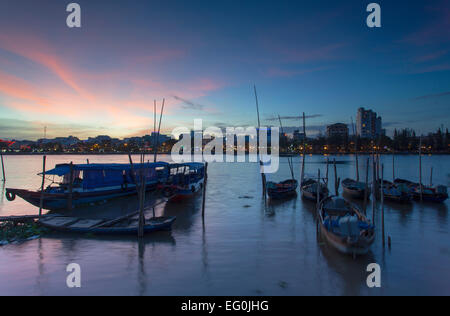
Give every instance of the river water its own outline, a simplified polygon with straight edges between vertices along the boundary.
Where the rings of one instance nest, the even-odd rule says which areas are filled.
[[[177,215],[172,232],[162,232],[149,235],[140,241],[134,236],[122,238],[67,235],[52,233],[36,240],[0,247],[0,295],[235,295],[450,295],[450,242],[449,201],[443,204],[423,204],[399,205],[386,203],[385,212],[386,234],[392,238],[392,247],[382,247],[379,204],[376,211],[377,239],[368,255],[354,259],[340,254],[316,237],[314,204],[302,200],[299,193],[297,198],[265,206],[262,200],[259,167],[257,163],[211,163],[208,168],[208,179],[205,220],[203,224],[201,213],[201,194],[185,202],[162,204],[156,208],[157,215]],[[42,168],[42,156],[5,156],[7,176],[6,187],[36,189],[40,187],[40,178],[36,175]],[[101,205],[75,210],[84,216],[105,217],[122,215],[137,210],[137,197],[120,199]],[[424,182],[429,183],[430,167],[434,167],[433,183],[449,185],[450,156],[423,156]],[[83,163],[88,159],[92,163],[127,162],[129,157],[116,155],[82,156],[60,156],[47,156],[47,167],[66,162]],[[4,198],[4,188],[0,182],[0,216],[35,214],[39,211],[19,198],[11,203]],[[418,181],[418,156],[396,156],[396,176]],[[331,156],[337,159],[337,173],[340,178],[355,177],[354,156]],[[66,268],[71,262],[81,265],[82,288],[69,289],[66,284]],[[366,281],[369,273],[365,271],[369,263],[378,263],[381,267],[381,288],[367,288]],[[326,173],[325,156],[307,156],[307,174]],[[286,157],[282,158],[278,174],[268,176],[268,180],[289,179],[290,173]],[[385,179],[392,180],[392,158],[384,155]],[[299,178],[301,159],[294,158],[294,173]],[[334,191],[334,169],[330,166],[330,190]],[[364,178],[366,157],[360,157],[362,178]],[[367,216],[373,216],[369,207]],[[170,160],[167,155],[161,160]],[[147,205],[155,203],[153,198]]]

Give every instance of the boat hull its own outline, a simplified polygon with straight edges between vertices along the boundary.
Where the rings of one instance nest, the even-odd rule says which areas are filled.
[[[68,233],[83,234],[108,235],[130,235],[138,233],[138,225],[127,226],[123,227],[92,227],[94,228],[86,227],[79,227],[63,226],[48,224],[46,220],[42,220],[38,223],[45,227],[56,231]],[[160,219],[156,221],[148,220],[144,228],[144,233],[149,233],[157,231],[164,231],[171,230],[172,225],[176,219],[175,217],[169,217],[163,220]]]
[[[338,251],[343,254],[350,255],[365,255],[369,252],[370,248],[374,241],[374,237],[364,242],[360,242],[352,244],[347,244],[341,239],[330,233],[323,224],[320,224],[321,228],[321,234],[330,245]]]
[[[126,188],[120,188],[109,190],[85,192],[73,192],[72,197],[72,207],[75,208],[102,201],[107,201],[115,198],[134,195],[137,194],[136,188],[134,186]],[[43,209],[54,211],[67,209],[69,197],[69,193],[44,193]],[[18,189],[6,189],[6,194],[20,197],[29,203],[40,208],[41,192]],[[156,184],[150,184],[146,187],[148,192],[156,189]]]
[[[365,195],[365,191],[363,190],[355,190],[345,187],[343,187],[344,193],[348,196],[355,199],[364,199]]]
[[[302,197],[307,200],[313,202],[317,202],[317,194],[309,191],[305,190],[302,189]],[[320,196],[320,202],[328,197],[328,194],[325,194],[321,193]]]
[[[271,182],[267,184],[267,192],[268,196],[270,199],[279,200],[289,198],[293,196],[297,195],[297,191],[298,183],[296,180],[289,180],[279,183],[275,183]]]

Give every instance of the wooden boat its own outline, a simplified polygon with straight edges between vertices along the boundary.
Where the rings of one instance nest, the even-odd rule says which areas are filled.
[[[169,164],[169,175],[166,182],[162,183],[158,186],[166,197],[171,197],[171,200],[179,200],[191,197],[203,189],[205,178],[205,163],[182,163],[178,164]]]
[[[135,183],[140,183],[140,177],[143,175],[147,191],[155,190],[158,184],[166,182],[169,174],[169,164],[164,162],[153,163],[134,164],[132,168],[130,164],[82,164],[78,165],[62,164],[56,165],[54,169],[50,170],[45,173],[45,177],[51,177],[51,184],[44,189],[44,195],[43,208],[49,210],[59,210],[67,208],[69,199],[71,194],[72,206],[73,208],[101,201],[105,201],[119,197],[137,194]],[[6,188],[6,199],[12,201],[18,196],[35,206],[39,208],[41,196],[41,190],[35,191],[22,189]],[[72,180],[70,176],[72,173]]]
[[[267,187],[267,191],[269,198],[274,199],[282,199],[286,198],[291,197],[297,194],[298,181],[294,179],[290,179],[282,182],[277,183],[273,182],[267,182],[266,187]]]
[[[405,186],[400,184],[398,185],[388,181],[384,180],[382,185],[379,186],[383,189],[383,195],[385,200],[400,203],[408,203],[412,201],[412,194],[411,194],[409,189]]]
[[[359,212],[358,208],[344,199],[337,197],[329,197],[322,201],[319,208],[318,213],[321,234],[329,244],[340,252],[345,254],[349,254],[354,256],[367,254],[375,239],[375,231],[369,220],[365,216]]]
[[[366,194],[366,185],[365,183],[356,181],[348,178],[344,180],[343,179],[342,184],[344,192],[345,193],[350,197],[357,199],[364,199]],[[370,188],[367,188],[367,196],[369,199],[371,192]]]
[[[318,190],[317,180],[311,179],[307,179],[303,181],[301,188],[302,197],[309,201],[316,202],[317,200],[317,188]],[[326,185],[322,183],[320,183],[319,199],[321,201],[327,198],[329,194],[329,191]]]
[[[449,198],[448,191],[446,186],[440,185],[434,187],[430,186],[426,186],[422,184],[422,195],[423,201],[430,202],[438,203],[442,203]],[[415,200],[420,200],[421,196],[421,191],[420,184],[412,182],[408,180],[402,179],[395,179],[394,182],[397,185],[402,185],[406,187],[409,191],[409,192]]]
[[[138,233],[139,220],[135,218],[127,218],[116,221],[114,220],[110,221],[99,219],[84,219],[72,217],[58,216],[47,217],[38,221],[39,224],[50,229],[62,232],[73,233],[103,235],[129,235]],[[174,217],[157,217],[146,220],[144,227],[144,233],[147,233],[164,230],[170,230],[176,218]]]

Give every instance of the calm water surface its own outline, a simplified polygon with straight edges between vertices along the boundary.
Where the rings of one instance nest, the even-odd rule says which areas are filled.
[[[250,163],[214,163],[209,165],[205,224],[201,216],[201,195],[183,203],[167,203],[156,207],[157,215],[177,215],[173,231],[153,234],[140,241],[133,236],[124,238],[81,236],[51,234],[40,239],[0,248],[0,295],[85,295],[94,294],[117,295],[383,295],[450,294],[450,273],[449,202],[435,205],[414,203],[408,206],[386,204],[386,232],[392,239],[392,249],[382,249],[380,233],[369,255],[355,259],[340,254],[316,238],[314,206],[298,197],[282,203],[270,204],[266,207],[262,203],[259,165]],[[42,156],[6,156],[5,160],[7,171],[7,187],[38,189],[41,179],[36,175],[42,167]],[[137,198],[124,198],[102,205],[75,210],[84,216],[105,217],[126,214],[137,209]],[[430,167],[434,166],[433,182],[449,185],[450,156],[424,156],[424,180],[429,181]],[[18,198],[13,202],[8,202],[4,196],[4,187],[0,184],[0,216],[11,215],[36,214],[37,209]],[[48,156],[47,166],[65,162],[84,163],[88,157],[91,162],[128,162],[127,156]],[[414,156],[396,156],[396,176],[418,181],[418,158]],[[82,270],[82,289],[70,289],[66,287],[66,266],[70,263],[79,263]],[[373,262],[380,264],[382,269],[382,288],[370,289],[366,287],[367,265]],[[338,164],[337,170],[340,178],[355,176],[355,167],[352,156],[337,156],[337,160],[348,163]],[[307,174],[317,174],[317,168],[325,175],[324,156],[309,156],[307,160]],[[269,176],[269,180],[279,180],[290,177],[287,159],[282,159],[279,173]],[[392,157],[382,157],[386,170],[386,179],[392,179]],[[334,188],[334,170],[330,167],[330,189]],[[300,173],[300,159],[294,161],[297,178]],[[380,214],[377,207],[376,222],[379,233]],[[155,203],[153,198],[147,205]],[[370,208],[367,215],[372,216]]]

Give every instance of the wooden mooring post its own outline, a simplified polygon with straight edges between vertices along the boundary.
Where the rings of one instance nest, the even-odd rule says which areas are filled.
[[[145,157],[144,154],[141,154],[141,158],[140,160],[141,164],[140,173],[140,192],[141,192],[139,196],[139,220],[138,237],[142,238],[144,235],[145,216],[144,213],[145,200],[146,184],[146,180],[144,166]]]
[[[369,193],[369,172],[370,160],[371,159],[367,158],[366,168],[365,183],[364,203],[364,210],[366,216],[367,214],[367,208]]]
[[[420,137],[419,150],[419,177],[420,195],[420,202],[423,202],[423,192],[422,169],[422,137]]]
[[[44,198],[44,188],[45,184],[46,166],[46,157],[44,154],[43,159],[43,169],[42,176],[41,189],[40,202],[39,213],[39,217],[43,216],[42,215],[42,213]]]
[[[340,178],[338,178],[337,173],[336,159],[335,158],[333,162],[334,166],[334,171],[335,187],[335,195],[338,196],[339,194]]]
[[[381,190],[380,188],[381,194],[381,212],[382,230],[382,242],[383,248],[385,245],[385,228],[384,209],[384,170],[384,166],[382,163],[381,170]]]
[[[329,183],[328,177],[329,179],[329,158],[327,157],[326,172],[326,176],[325,180],[326,178],[326,184],[328,188],[328,181]]]
[[[6,182],[5,170],[4,163],[3,154],[0,153],[2,168],[2,174],[3,176],[2,181],[5,182]]]
[[[377,184],[378,182],[376,178],[376,159],[374,154],[373,157],[373,167],[372,186],[372,222],[374,225],[375,221],[375,216],[376,200]]]
[[[393,178],[392,180],[394,183],[395,179],[395,155],[393,152],[392,157],[392,166]]]
[[[72,210],[73,206],[73,178],[74,174],[73,167],[73,162],[71,162],[70,165],[70,172],[69,177],[70,175],[69,182],[69,191],[68,195],[67,206],[68,210]]]
[[[206,189],[208,177],[207,174],[208,164],[206,161],[205,165],[204,178],[203,188],[202,205],[202,217],[204,221],[205,213],[206,195]]]
[[[430,187],[433,186],[433,167],[431,167],[430,174]]]
[[[317,186],[317,193],[316,191],[317,199],[317,203],[316,208],[317,212],[319,212],[320,200],[320,194],[321,190],[320,189],[321,185],[320,170],[321,169],[318,169],[318,173]]]
[[[138,237],[142,237],[143,235],[143,224],[142,227],[142,231],[141,229],[143,210],[142,197],[142,193],[141,186],[136,177],[137,174],[135,172],[131,154],[128,154],[129,158],[131,173],[132,179],[135,185],[136,191],[138,196],[139,206],[138,215],[139,213],[139,222],[138,233]],[[141,185],[142,183],[142,178],[144,177],[141,177]]]

